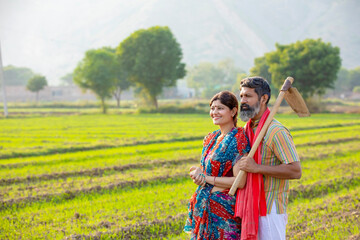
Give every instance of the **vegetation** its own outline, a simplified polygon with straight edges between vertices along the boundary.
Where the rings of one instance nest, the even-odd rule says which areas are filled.
[[[194,88],[196,97],[210,98],[217,93],[223,90],[231,90],[234,84],[236,83],[238,74],[245,72],[240,69],[236,68],[234,63],[231,59],[226,59],[215,64],[208,62],[202,62],[190,68],[187,75],[186,79],[189,87]],[[239,88],[239,86],[236,87]]]
[[[293,76],[295,79],[294,86],[297,87],[306,100],[314,95],[324,95],[326,88],[334,88],[334,83],[337,77],[337,73],[341,66],[340,51],[338,47],[334,47],[329,43],[325,43],[320,39],[316,40],[310,39],[286,45],[276,44],[276,50],[272,52],[266,53],[263,57],[255,59],[255,66],[251,69],[251,73],[262,74],[271,78],[271,82],[276,88],[280,88],[283,83],[286,76]]]
[[[132,82],[136,83],[140,91],[139,95],[146,98],[158,109],[157,97],[162,93],[163,87],[175,86],[177,79],[182,79],[185,75],[185,64],[181,63],[182,55],[182,50],[172,33],[168,27],[156,27],[136,31],[123,41],[120,44],[117,49],[117,52],[120,65],[126,76]]]
[[[4,73],[5,85],[8,86],[26,86],[27,83],[29,79],[31,79],[35,75],[31,69],[23,67],[17,67],[10,65],[5,67],[4,67],[3,71],[4,71],[3,75]]]
[[[68,86],[70,86],[74,84],[73,77],[73,73],[69,73],[67,74],[62,77],[61,77],[60,81],[61,79],[61,84]]]
[[[29,91],[37,93],[36,94],[36,101],[38,101],[39,95],[39,91],[43,89],[47,84],[47,81],[45,77],[40,75],[35,75],[35,76],[29,79],[27,83],[26,87]]]
[[[157,114],[105,115],[93,115],[50,116],[2,119],[3,130],[0,134],[0,239],[101,239],[189,239],[182,231],[187,212],[187,203],[196,187],[187,175],[190,166],[198,164],[201,151],[203,136],[216,128],[206,114]],[[311,118],[301,119],[291,114],[280,114],[275,117],[290,129],[298,151],[301,157],[303,174],[301,180],[291,181],[291,191],[289,201],[289,219],[287,230],[287,239],[355,239],[359,237],[360,169],[360,114],[314,114]]]
[[[94,50],[88,50],[85,54],[84,58],[78,65],[73,74],[74,82],[84,89],[89,89],[95,93],[99,98],[101,102],[101,106],[103,113],[106,113],[106,108],[105,99],[109,98],[111,97],[114,86],[116,68],[115,59],[115,54],[109,51],[105,48]]]

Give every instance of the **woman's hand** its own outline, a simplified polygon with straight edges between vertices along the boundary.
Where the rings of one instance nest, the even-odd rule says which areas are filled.
[[[201,186],[204,186],[206,182],[205,180],[205,176],[202,171],[200,167],[192,166],[190,169],[190,176],[193,180],[194,183]]]

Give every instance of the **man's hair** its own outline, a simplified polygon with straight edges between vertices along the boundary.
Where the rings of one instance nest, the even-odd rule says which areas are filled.
[[[266,79],[256,76],[254,77],[250,77],[242,79],[240,85],[240,91],[242,87],[254,88],[256,93],[257,93],[259,100],[264,94],[268,95],[268,99],[266,103],[267,105],[269,101],[271,96],[271,90],[269,84]]]

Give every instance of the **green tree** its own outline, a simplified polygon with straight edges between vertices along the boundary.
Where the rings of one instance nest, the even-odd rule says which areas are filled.
[[[225,59],[215,64],[208,62],[202,62],[196,65],[189,69],[188,73],[186,78],[188,86],[195,89],[195,96],[207,98],[212,97],[216,93],[223,90],[231,90],[236,82],[237,80],[237,76],[239,73],[243,73],[243,71],[235,67],[234,62],[229,59]]]
[[[118,108],[120,107],[120,103],[121,97],[122,92],[128,89],[133,85],[132,82],[130,82],[123,68],[118,59],[116,61],[117,65],[115,69],[115,77],[114,82],[115,80],[114,86],[113,95],[117,102],[117,106]],[[114,54],[116,54],[116,50],[115,48],[107,47],[102,48]],[[117,58],[118,58],[117,54],[116,57]]]
[[[63,85],[65,85],[70,86],[74,84],[73,79],[73,73],[69,73],[67,74],[60,79]]]
[[[357,67],[357,68],[350,70],[349,75],[349,90],[353,91],[352,90],[357,86],[360,86],[360,67]]]
[[[343,92],[352,91],[355,86],[359,86],[360,84],[360,67],[356,67],[358,68],[351,69],[349,70],[345,68],[341,68],[337,75],[337,78],[335,82],[334,91],[332,91],[336,94],[343,93]]]
[[[294,84],[299,90],[305,99],[310,97],[316,94],[320,95],[324,94],[327,88],[332,88],[341,65],[341,60],[339,55],[340,51],[338,47],[334,47],[329,43],[325,43],[320,39],[315,40],[311,39],[306,39],[306,40],[287,45],[276,44],[276,50],[272,52],[265,54],[266,62],[269,67],[269,71],[271,74],[272,83],[279,88],[283,83],[284,79],[288,76],[292,76],[295,80]]]
[[[356,93],[360,93],[360,86],[356,86],[353,88],[353,92]]]
[[[345,68],[341,68],[338,73],[337,76],[337,78],[334,84],[334,92],[337,93],[343,92],[348,90],[350,89],[349,78],[349,70],[348,70]]]
[[[250,69],[250,76],[259,76],[263,77],[267,80],[270,85],[272,95],[278,95],[279,90],[277,87],[276,88],[272,82],[271,74],[269,71],[269,66],[266,61],[266,57],[264,56],[262,57],[255,58],[254,62],[254,66]]]
[[[236,75],[238,76],[237,77],[236,82],[232,87],[231,91],[235,94],[236,94],[237,97],[239,97],[240,91],[240,86],[241,80],[247,77],[249,77],[248,74],[244,73],[240,73]]]
[[[36,94],[36,102],[38,101],[39,91],[43,89],[46,85],[47,87],[47,81],[45,77],[41,75],[36,75],[34,76],[28,80],[26,87],[29,91],[37,93]]]
[[[27,83],[30,78],[34,77],[34,75],[35,75],[31,69],[23,67],[17,67],[10,65],[5,67],[4,67],[3,71],[5,83],[6,86],[26,86]]]
[[[255,58],[254,62],[254,66],[250,69],[250,76],[259,76],[264,77],[270,84],[271,82],[271,74],[269,71],[269,65],[267,64],[265,56],[261,57]]]
[[[176,80],[185,77],[185,64],[181,63],[182,55],[182,51],[180,46],[168,27],[162,27],[156,26],[148,29],[144,29],[136,31],[123,41],[120,44],[117,49],[118,59],[120,65],[128,79],[132,82],[136,84],[149,99],[156,108],[158,108],[157,98],[162,92],[164,87],[174,86],[176,84]]]
[[[100,100],[101,104],[102,112],[106,114],[106,105],[105,100],[111,97],[114,88],[116,69],[116,61],[115,54],[109,51],[105,48],[94,50],[88,50],[85,54],[85,56],[81,62],[79,62],[73,74],[74,82],[84,89],[89,89],[97,95]]]

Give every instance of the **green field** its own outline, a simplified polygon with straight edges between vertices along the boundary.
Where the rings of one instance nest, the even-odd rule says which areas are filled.
[[[187,239],[187,235],[182,232],[187,212],[187,203],[196,187],[187,175],[189,167],[199,163],[203,136],[217,128],[206,114],[116,114],[102,115],[89,113],[80,115],[31,115],[1,119],[0,146],[0,239]],[[302,162],[302,179],[291,181],[291,193],[289,199],[289,219],[287,227],[287,239],[360,239],[360,114],[320,114],[301,119],[294,115],[280,114],[275,117],[290,129]]]

